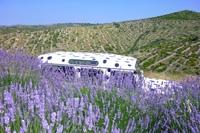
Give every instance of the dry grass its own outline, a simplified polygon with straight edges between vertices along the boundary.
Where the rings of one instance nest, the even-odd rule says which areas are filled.
[[[153,78],[167,80],[165,79],[170,80],[172,80],[179,81],[179,82],[183,80],[184,76],[185,78],[190,77],[191,79],[191,76],[192,75],[180,74],[174,74],[162,73],[150,72],[144,71],[144,75],[146,78],[146,76],[150,78]],[[197,77],[196,75],[194,76],[192,76],[195,80]]]

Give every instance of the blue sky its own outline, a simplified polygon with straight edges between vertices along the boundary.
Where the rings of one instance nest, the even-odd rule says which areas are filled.
[[[75,23],[108,23],[125,21],[130,20],[135,20],[157,16],[171,13],[183,10],[190,10],[200,12],[200,0],[0,0],[0,25],[28,24],[29,25],[47,24],[60,23],[66,23],[70,22]]]

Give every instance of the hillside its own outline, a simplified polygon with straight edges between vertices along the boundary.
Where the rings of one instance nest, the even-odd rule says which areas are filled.
[[[40,30],[32,28],[29,30],[23,29],[25,30],[20,31],[21,28],[9,29],[0,29],[0,46],[9,49],[12,47],[18,47],[22,50],[26,49],[27,52],[34,55],[39,55],[45,53],[56,51],[73,51],[92,52],[113,53],[127,55],[137,57],[143,70],[168,73],[182,73],[199,75],[200,69],[200,17],[200,13],[189,11],[178,12],[153,18],[134,21],[128,21],[119,23],[115,23],[77,27],[72,27],[56,29]],[[6,33],[7,30],[10,31]]]
[[[62,28],[73,27],[88,26],[94,25],[96,24],[84,23],[60,23],[56,24],[42,25],[18,25],[6,26],[0,25],[0,29],[6,29],[21,28],[30,28],[43,30],[46,29],[57,29]]]
[[[0,34],[18,33],[25,32],[30,32],[42,30],[55,29],[65,28],[72,27],[90,26],[95,25],[96,24],[84,23],[59,23],[57,24],[41,25],[16,25],[8,26],[0,25]]]
[[[156,19],[156,18],[160,19],[175,20],[200,20],[200,13],[195,12],[193,11],[185,10],[183,11],[177,12],[165,15],[152,18],[152,19]]]

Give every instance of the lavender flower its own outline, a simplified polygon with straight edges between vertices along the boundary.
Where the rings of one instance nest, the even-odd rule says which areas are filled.
[[[16,121],[15,120],[15,116],[16,112],[15,113],[16,109],[14,108],[9,108],[9,113],[11,114],[9,114],[12,122]]]
[[[25,133],[27,131],[27,127],[24,120],[20,121],[22,122],[23,130]]]
[[[107,115],[106,113],[105,120],[105,125],[104,123],[105,127],[105,131],[106,133],[108,128],[109,122],[108,113]]]
[[[5,113],[4,116],[4,122],[7,126],[9,123],[10,119],[7,113]]]
[[[4,93],[4,104],[13,105],[14,103],[13,97],[11,93],[10,93],[5,90]]]
[[[54,124],[55,123],[56,117],[56,112],[53,112],[51,115],[51,120]]]
[[[3,114],[4,113],[3,108],[4,108],[4,104],[1,103],[1,100],[0,103],[0,114]]]
[[[58,124],[60,125],[57,127],[57,129],[56,133],[62,133],[63,129],[63,125]]]
[[[8,133],[11,133],[10,128],[11,127],[5,127],[5,131]]]
[[[43,121],[42,119],[42,123],[43,129],[45,129],[46,132],[46,129],[49,130],[49,126],[47,120],[45,118]]]

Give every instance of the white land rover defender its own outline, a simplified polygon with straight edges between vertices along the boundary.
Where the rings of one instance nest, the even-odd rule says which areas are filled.
[[[79,69],[79,70],[84,67],[88,67],[94,69],[100,69],[105,74],[109,76],[112,71],[118,71],[131,72],[137,77],[143,77],[143,72],[140,68],[139,66],[138,59],[136,58],[125,56],[113,54],[101,53],[95,53],[75,52],[68,52],[58,51],[60,52],[55,52],[41,55],[38,57],[43,63],[47,63],[49,65],[55,66],[60,68],[65,67],[72,67],[75,69]],[[169,81],[165,80],[146,78],[144,78],[144,88],[148,90],[151,89],[155,89],[160,87],[164,87],[167,83]]]

